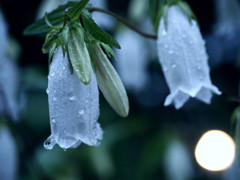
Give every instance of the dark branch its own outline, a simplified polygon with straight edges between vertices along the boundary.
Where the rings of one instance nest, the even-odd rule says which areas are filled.
[[[141,35],[147,38],[150,38],[156,40],[157,38],[157,36],[156,35],[148,34],[144,32],[143,32],[138,29],[133,25],[131,24],[123,18],[114,13],[113,13],[109,11],[98,8],[92,7],[87,7],[85,8],[91,12],[95,11],[104,13],[109,15],[113,17],[129,28]]]

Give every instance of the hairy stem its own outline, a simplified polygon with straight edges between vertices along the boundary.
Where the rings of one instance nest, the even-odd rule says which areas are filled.
[[[144,32],[143,32],[138,29],[133,25],[131,24],[123,18],[114,13],[113,13],[109,11],[98,8],[92,7],[87,7],[85,8],[91,12],[95,11],[104,13],[109,15],[113,17],[123,24],[137,33],[147,38],[153,39],[156,40],[157,38],[157,36],[156,35],[148,34]]]

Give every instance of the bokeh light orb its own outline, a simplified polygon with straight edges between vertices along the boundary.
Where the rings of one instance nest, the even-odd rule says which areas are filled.
[[[205,169],[209,170],[210,171],[222,171],[230,167],[232,164],[234,160],[235,156],[235,144],[232,138],[226,133],[222,131],[218,130],[210,130],[203,134],[199,141],[198,142],[195,149],[195,157],[199,165]]]

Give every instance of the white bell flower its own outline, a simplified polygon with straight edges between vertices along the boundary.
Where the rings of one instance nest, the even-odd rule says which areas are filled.
[[[164,155],[164,163],[166,175],[167,176],[169,180],[188,180],[192,179],[193,175],[193,167],[191,157],[189,152],[186,146],[180,141],[176,139],[172,140],[174,141],[171,141],[166,150],[166,152]]]
[[[69,61],[67,57],[63,57],[63,53],[60,46],[55,53],[53,60],[50,66],[50,70],[48,78],[48,89],[47,89],[49,105],[51,130],[51,136],[45,141],[44,146],[48,149],[52,149],[55,144],[58,144],[62,149],[75,148],[82,142],[88,145],[93,146],[97,146],[102,138],[102,131],[99,124],[97,122],[99,115],[99,95],[96,78],[94,72],[92,72],[91,81],[88,85],[83,84],[74,72],[71,72],[70,67]]]
[[[6,56],[7,49],[8,35],[8,29],[7,24],[3,15],[2,11],[0,9],[0,48],[1,46],[0,51],[0,58],[3,58],[1,57]]]
[[[117,41],[121,44],[121,51],[116,51],[116,56],[117,56],[119,60],[116,64],[116,67],[123,82],[126,87],[127,88],[137,94],[138,93],[142,91],[146,85],[148,78],[147,69],[148,57],[147,50],[145,47],[146,43],[145,43],[143,38],[136,33],[132,31],[125,28],[120,31],[119,32],[116,37]],[[131,75],[129,75],[129,72],[131,72]]]
[[[212,93],[221,94],[217,87],[213,86],[210,79],[210,72],[208,64],[208,56],[206,53],[205,43],[202,37],[197,23],[194,19],[190,19],[186,14],[178,5],[173,5],[168,8],[168,12],[165,24],[164,17],[161,18],[159,26],[158,33],[157,47],[159,59],[168,85],[170,89],[170,95],[166,99],[164,105],[166,106],[174,103],[176,109],[181,108],[184,104],[190,97],[194,97],[206,103],[210,103],[212,95]]]
[[[19,72],[16,63],[10,57],[9,59],[8,45],[10,40],[8,36],[8,28],[1,10],[0,11],[0,113],[1,117],[5,113],[13,119],[11,120],[17,120],[18,118],[19,107],[18,106],[18,92]],[[13,49],[13,54],[16,54],[14,47],[11,46],[12,51]]]
[[[17,166],[18,162],[17,155],[17,146],[14,138],[8,128],[4,126],[1,126],[0,129],[0,142],[1,146],[0,151],[0,160],[1,164],[0,169],[0,179],[3,180],[15,180],[17,177]]]

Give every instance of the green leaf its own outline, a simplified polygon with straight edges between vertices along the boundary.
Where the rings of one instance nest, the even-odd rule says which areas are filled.
[[[43,44],[42,51],[44,54],[48,53],[51,47],[55,42],[56,44],[57,38],[58,40],[58,35],[59,31],[53,30],[47,34],[45,39],[45,43]]]
[[[189,19],[190,23],[193,22],[190,20],[194,19],[197,20],[197,19],[194,13],[191,9],[189,5],[185,2],[181,1],[179,1],[178,4],[181,9],[186,15]]]
[[[98,85],[105,98],[111,106],[120,116],[125,117],[128,115],[129,111],[129,104],[127,94],[122,82],[118,75],[116,71],[102,50],[99,44],[97,43],[92,43],[91,46],[91,52],[95,65],[97,81],[98,81]]]
[[[89,13],[85,11],[83,11],[82,15],[82,19],[84,27],[94,38],[106,44],[108,44],[115,47],[119,49],[121,48],[117,41],[112,38],[112,36],[107,33],[98,26],[94,21]]]
[[[87,4],[89,0],[82,0],[78,2],[71,8],[73,9],[70,9],[67,13],[67,14],[70,18],[73,22],[74,21],[78,19],[82,11]]]
[[[114,52],[111,47],[107,44],[103,43],[100,43],[100,44],[108,58],[112,58],[111,57],[116,61],[117,60]]]
[[[238,156],[238,161],[240,161],[240,155],[239,157],[240,153],[240,106],[236,108],[233,113],[231,118],[232,120],[232,125],[233,123],[235,127],[234,138],[236,143],[236,147]]]
[[[77,3],[75,2],[69,2],[65,5],[59,6],[59,7],[51,12],[47,15],[48,21],[54,26],[62,25],[64,21],[64,16],[66,8],[72,7]],[[52,28],[48,26],[46,22],[44,17],[29,26],[24,30],[23,34],[26,35],[33,35],[45,33],[48,33]]]
[[[69,29],[69,36],[67,46],[68,55],[70,59],[70,61],[74,71],[81,81],[85,84],[89,84],[89,83],[91,79],[91,63],[90,58],[86,45],[84,41],[84,32],[80,25],[76,23],[72,23],[74,24],[70,24]]]
[[[49,51],[49,57],[48,62],[49,60],[49,65],[50,65],[52,58],[58,46],[58,43],[56,42],[54,42],[50,48]]]

